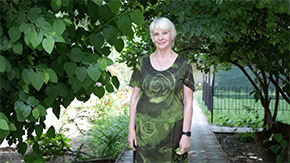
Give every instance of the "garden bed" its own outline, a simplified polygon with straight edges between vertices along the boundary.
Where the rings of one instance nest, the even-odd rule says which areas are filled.
[[[262,158],[261,155],[258,150],[258,146],[256,144],[254,139],[246,140],[246,139],[242,141],[243,140],[238,139],[238,136],[235,134],[215,134],[222,148],[227,155],[230,163],[237,163],[244,162],[251,163],[262,162]]]

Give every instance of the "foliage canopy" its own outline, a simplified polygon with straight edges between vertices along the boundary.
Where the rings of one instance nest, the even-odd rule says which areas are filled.
[[[28,139],[33,139],[33,133],[40,137],[46,127],[44,122],[47,108],[53,108],[53,112],[58,118],[60,113],[60,105],[67,107],[75,97],[81,101],[87,101],[92,93],[101,98],[105,92],[112,92],[119,87],[119,82],[116,76],[112,76],[110,72],[106,70],[106,67],[112,65],[113,61],[107,57],[114,48],[119,52],[123,50],[125,38],[131,39],[133,36],[133,29],[143,21],[143,10],[137,6],[134,8],[125,10],[121,8],[126,3],[118,0],[95,0],[89,1],[57,0],[45,1],[41,0],[25,1],[12,1],[0,0],[1,7],[0,46],[1,51],[0,58],[0,144],[6,138],[10,144],[17,143],[18,152],[25,154],[27,145],[21,136],[26,135]],[[47,130],[47,137],[55,137],[55,130],[53,126]],[[42,152],[38,149],[39,145],[35,141],[33,150],[37,153]]]

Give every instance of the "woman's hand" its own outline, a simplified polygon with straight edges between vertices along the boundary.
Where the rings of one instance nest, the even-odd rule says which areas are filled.
[[[187,152],[189,150],[190,146],[190,137],[186,136],[187,135],[182,135],[179,145],[181,148],[181,154],[183,154]]]
[[[128,141],[131,148],[135,151],[136,151],[137,143],[136,137],[136,133],[134,129],[129,129]]]

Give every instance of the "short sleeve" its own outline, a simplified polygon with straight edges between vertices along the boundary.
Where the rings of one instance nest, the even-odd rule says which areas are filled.
[[[195,86],[193,73],[192,66],[190,63],[187,63],[185,69],[183,83],[185,85],[194,91],[195,90]]]
[[[140,88],[141,88],[141,81],[140,83],[141,79],[141,73],[140,75],[141,67],[139,61],[137,61],[137,63],[133,71],[129,84],[129,86],[133,87],[136,86]]]

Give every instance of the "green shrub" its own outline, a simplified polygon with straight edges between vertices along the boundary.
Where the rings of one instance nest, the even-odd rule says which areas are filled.
[[[253,142],[254,141],[254,137],[253,133],[248,132],[246,133],[238,133],[237,132],[236,137],[239,141],[246,142]]]
[[[32,148],[35,154],[40,156],[44,156],[46,159],[47,160],[55,159],[60,156],[63,156],[67,154],[67,152],[71,151],[71,145],[67,144],[72,141],[71,140],[71,139],[65,137],[65,135],[61,134],[50,135],[46,134],[42,134],[40,138],[39,139],[36,135],[33,140],[27,140],[27,141],[29,145],[33,145]],[[32,155],[28,155],[27,154],[26,159],[33,158],[33,160],[38,157]]]
[[[96,119],[92,127],[89,131],[86,138],[85,139],[88,144],[88,147],[90,150],[91,155],[93,155],[97,158],[101,158],[110,157],[116,158],[119,156],[123,149],[128,149],[127,140],[128,135],[128,131],[127,129],[129,121],[129,117],[126,113],[122,115],[114,116],[115,115],[106,116]]]

